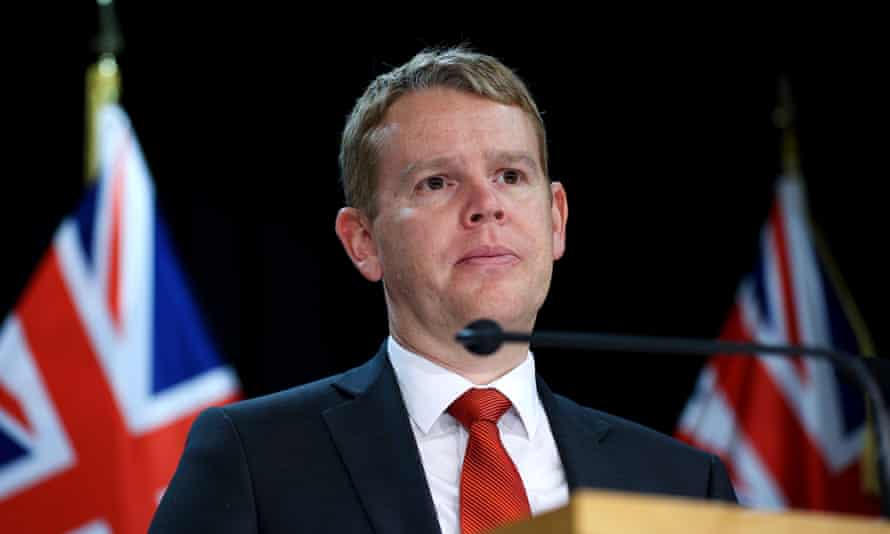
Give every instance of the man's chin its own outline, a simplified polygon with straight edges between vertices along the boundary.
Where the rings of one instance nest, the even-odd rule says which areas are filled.
[[[533,327],[536,314],[529,313],[517,314],[518,308],[502,309],[503,308],[482,306],[461,314],[465,321],[460,325],[462,327],[478,319],[487,319],[495,321],[505,330],[520,331],[530,331]]]
[[[540,307],[536,299],[531,298],[526,286],[526,293],[519,292],[515,287],[506,285],[477,287],[460,295],[460,301],[453,309],[460,312],[455,315],[462,320],[460,328],[477,319],[488,319],[496,321],[505,329],[527,331],[533,328],[537,312]]]

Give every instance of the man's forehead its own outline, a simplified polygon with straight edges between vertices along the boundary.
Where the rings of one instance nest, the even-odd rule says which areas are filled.
[[[398,112],[401,108],[420,107],[429,112],[448,111],[456,105],[474,104],[484,106],[519,107],[502,103],[494,99],[466,90],[440,86],[411,90],[400,95],[391,102],[387,111],[387,115],[394,112]]]
[[[400,98],[390,108],[377,128],[374,137],[378,143],[389,144],[394,141],[413,152],[423,153],[423,160],[444,155],[456,145],[471,143],[475,146],[481,139],[492,144],[491,148],[506,152],[536,151],[537,147],[537,136],[532,118],[519,107],[499,103],[493,100],[454,91],[455,95],[440,98],[433,96],[428,100],[434,101],[430,105],[409,95]]]

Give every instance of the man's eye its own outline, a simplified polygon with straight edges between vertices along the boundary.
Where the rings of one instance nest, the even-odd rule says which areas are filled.
[[[522,179],[522,175],[518,170],[509,169],[501,172],[499,176],[499,180],[506,184],[510,185],[514,185],[520,183]]]
[[[445,178],[440,176],[433,176],[425,179],[419,184],[419,188],[425,190],[439,190],[444,188],[446,184]]]

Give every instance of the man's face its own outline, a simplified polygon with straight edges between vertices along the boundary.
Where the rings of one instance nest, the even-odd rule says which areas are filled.
[[[469,321],[483,317],[495,319],[508,328],[530,329],[549,289],[553,261],[563,255],[566,212],[565,194],[560,184],[550,184],[542,169],[535,130],[529,117],[521,109],[456,90],[437,88],[411,93],[398,99],[387,112],[379,139],[380,158],[376,201],[379,213],[370,224],[370,235],[385,288],[390,319],[398,328],[417,329],[440,336],[451,336]]]

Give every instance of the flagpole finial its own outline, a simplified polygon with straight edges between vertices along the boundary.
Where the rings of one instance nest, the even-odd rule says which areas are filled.
[[[773,120],[776,127],[781,133],[781,154],[783,175],[789,177],[801,177],[801,171],[799,149],[795,127],[796,120],[796,107],[792,95],[790,80],[786,74],[781,74],[778,79],[777,96],[777,105],[773,115]]]
[[[86,74],[85,139],[84,174],[87,185],[97,179],[99,170],[98,165],[97,114],[104,105],[117,102],[120,95],[120,76],[116,57],[123,49],[123,42],[112,0],[97,0],[98,14],[98,31],[92,42],[92,49],[98,56],[97,62],[89,67]]]

